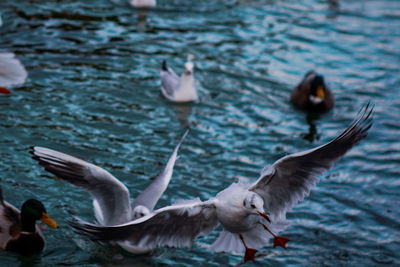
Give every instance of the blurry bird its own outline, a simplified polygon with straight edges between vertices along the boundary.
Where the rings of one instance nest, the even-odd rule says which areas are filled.
[[[20,61],[16,58],[14,53],[6,53],[0,53],[0,93],[5,94],[11,94],[7,87],[16,86],[23,84],[27,78],[27,73],[24,67]]]
[[[140,218],[152,212],[156,204],[166,189],[171,179],[175,162],[178,156],[177,154],[180,147],[188,132],[187,130],[173,151],[165,167],[154,180],[135,200],[131,206],[129,190],[116,178],[111,174],[102,168],[72,156],[46,148],[34,146],[30,151],[32,158],[36,160],[47,171],[52,173],[61,179],[86,190],[94,198],[93,203],[95,216],[99,223],[103,225],[114,225],[123,223]],[[134,253],[147,253],[149,249],[130,244],[130,242],[119,242],[118,244],[127,251]]]
[[[129,4],[133,6],[134,7],[142,8],[145,7],[152,7],[156,6],[156,0],[128,0]]]
[[[0,94],[9,94],[11,93],[7,87],[16,86],[23,84],[27,78],[27,73],[24,67],[20,61],[16,58],[14,53],[0,53]],[[0,15],[0,26],[2,26],[2,20]]]
[[[172,69],[167,66],[167,62],[165,60],[162,62],[161,77],[161,90],[163,95],[169,100],[173,102],[181,102],[179,103],[197,101],[198,99],[197,92],[195,86],[195,81],[193,73],[194,64],[190,61],[190,57],[188,61],[184,64],[185,69],[181,76],[182,77],[178,77]]]
[[[305,76],[303,80],[293,89],[291,96],[291,101],[293,105],[299,108],[308,112],[326,112],[332,109],[334,105],[334,98],[332,93],[330,89],[325,84],[323,76],[318,74],[314,71],[309,71]]]
[[[92,224],[75,217],[70,223],[78,232],[94,241],[128,241],[135,245],[151,249],[162,246],[175,247],[189,247],[198,236],[209,234],[218,224],[222,224],[224,230],[210,248],[217,252],[228,251],[245,251],[244,261],[253,260],[257,249],[268,245],[270,237],[274,237],[273,246],[285,247],[289,239],[276,234],[287,227],[286,212],[309,194],[311,189],[319,179],[320,175],[332,167],[334,162],[339,159],[358,142],[365,138],[372,124],[371,114],[373,109],[366,105],[357,119],[346,129],[332,141],[313,149],[288,155],[280,159],[271,165],[267,165],[261,172],[260,177],[254,183],[235,183],[208,200],[203,202],[199,199],[184,201],[154,211],[140,219],[113,226],[104,226]],[[264,211],[269,211],[269,217]]]
[[[39,228],[36,224],[36,221],[39,220],[53,228],[58,228],[57,223],[50,218],[43,204],[39,201],[35,199],[30,199],[24,202],[21,209],[21,212],[15,207],[4,200],[1,187],[0,188],[0,245],[3,249],[16,252],[23,255],[27,255],[40,252],[44,248],[45,242],[44,238]]]

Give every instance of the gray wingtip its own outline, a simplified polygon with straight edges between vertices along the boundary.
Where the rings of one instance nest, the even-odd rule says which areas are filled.
[[[177,151],[183,142],[186,137],[190,131],[189,127],[187,130],[186,128],[186,130],[181,138],[178,143],[175,149],[175,151]]]
[[[29,146],[28,151],[29,153],[33,155],[35,151],[35,146]]]
[[[180,140],[181,141],[183,141],[186,137],[190,131],[190,130],[191,129],[187,128],[184,133]]]

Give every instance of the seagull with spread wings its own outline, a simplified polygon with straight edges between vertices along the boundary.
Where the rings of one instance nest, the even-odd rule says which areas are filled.
[[[254,260],[254,256],[258,249],[268,245],[270,238],[274,238],[274,246],[285,247],[289,239],[285,237],[277,236],[277,233],[287,227],[286,212],[309,194],[312,187],[316,184],[319,176],[332,167],[333,163],[339,159],[356,144],[367,136],[368,131],[372,125],[372,113],[373,109],[369,104],[364,107],[356,120],[334,140],[313,149],[288,155],[265,167],[261,172],[259,179],[252,183],[234,183],[214,197],[206,201],[194,200],[184,201],[156,210],[141,218],[118,225],[110,226],[105,226],[89,223],[75,217],[70,223],[78,233],[88,237],[94,241],[128,241],[137,246],[151,249],[162,246],[175,247],[189,247],[197,237],[208,234],[220,223],[223,227],[223,231],[210,248],[215,252],[245,251],[244,261]],[[269,212],[268,216],[265,211]]]
[[[178,151],[183,141],[188,133],[188,129],[178,143],[172,153],[167,163],[163,169],[149,186],[139,195],[131,206],[129,191],[124,184],[103,168],[66,154],[57,151],[42,147],[34,146],[30,148],[30,152],[35,160],[47,171],[55,175],[60,179],[82,188],[92,195],[95,216],[98,222],[102,225],[117,225],[131,221],[150,214],[158,201],[167,187],[173,174],[173,168],[178,155]],[[148,252],[150,248],[138,246],[128,241],[122,241],[117,244],[129,252],[139,254]]]

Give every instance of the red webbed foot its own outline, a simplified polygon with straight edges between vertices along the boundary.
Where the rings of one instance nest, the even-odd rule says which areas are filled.
[[[246,250],[244,256],[244,263],[246,263],[248,261],[254,261],[255,259],[255,255],[258,250],[250,248],[246,248]]]
[[[286,248],[286,243],[290,241],[290,239],[286,237],[280,236],[276,236],[275,235],[274,240],[273,246],[274,248],[278,246],[285,248]]]
[[[11,94],[11,90],[10,92],[7,88],[3,87],[0,86],[0,93],[3,94]]]

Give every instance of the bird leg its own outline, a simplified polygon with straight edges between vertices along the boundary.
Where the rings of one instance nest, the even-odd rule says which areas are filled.
[[[240,233],[239,236],[245,248],[244,260],[244,264],[245,263],[250,260],[253,261],[255,260],[255,254],[257,251],[256,249],[248,248],[246,244],[245,243],[243,236]]]
[[[266,225],[262,224],[261,224],[264,228],[266,230],[274,237],[274,241],[273,246],[274,248],[278,246],[285,248],[286,248],[286,243],[290,241],[290,239],[286,237],[280,236],[278,236],[271,231]]]

